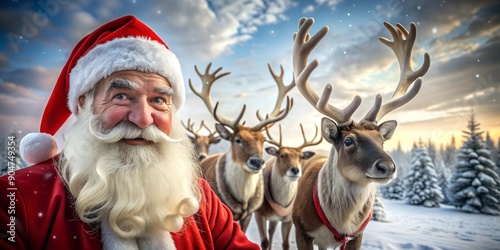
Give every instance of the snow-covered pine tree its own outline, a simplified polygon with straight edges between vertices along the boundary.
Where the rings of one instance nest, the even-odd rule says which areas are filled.
[[[440,161],[439,166],[436,171],[437,173],[438,185],[441,189],[441,193],[443,194],[443,198],[441,202],[441,203],[448,204],[449,200],[448,194],[448,190],[449,180],[451,176],[451,170],[449,167],[445,166],[443,161]]]
[[[388,184],[380,187],[380,191],[383,198],[387,199],[402,200],[403,196],[403,190],[402,179],[407,171],[409,163],[409,158],[407,153],[403,151],[400,141],[398,141],[397,147],[395,150],[388,152],[391,157],[396,165],[397,169],[397,177]]]
[[[493,141],[490,135],[488,130],[486,133],[485,143],[486,147],[490,152],[490,158],[495,164],[496,165],[494,170],[498,173],[496,174],[500,174],[500,169],[499,169],[497,149],[495,146]]]
[[[398,177],[390,182],[389,184],[381,186],[380,189],[383,198],[387,199],[396,200],[402,200],[403,198],[404,190],[402,178],[399,177],[399,174]]]
[[[439,203],[443,198],[443,196],[437,182],[437,174],[431,159],[428,154],[427,150],[421,143],[420,146],[415,148],[412,152],[411,168],[406,177],[404,183],[404,199],[408,204],[417,205],[422,205],[426,207],[440,207]]]
[[[489,131],[486,132],[485,144],[487,148],[488,149],[492,152],[495,151],[495,147],[494,143],[491,138]]]
[[[479,128],[480,123],[476,123],[473,111],[467,124],[468,131],[462,131],[465,138],[463,145],[459,150],[457,154],[457,162],[449,184],[450,200],[450,204],[470,213],[482,213],[492,215],[500,215],[500,177],[495,171],[496,164],[490,158],[491,153],[487,148],[481,137],[483,133]]]
[[[373,208],[373,214],[371,220],[380,221],[387,221],[386,218],[386,214],[384,205],[382,201],[381,194],[380,190],[377,190],[375,197]]]
[[[2,163],[0,169],[0,175],[4,175],[10,171],[14,171],[23,168],[27,165],[22,159],[19,152],[20,132],[16,125],[12,132],[8,136],[4,137],[3,143],[2,158]]]
[[[496,166],[496,170],[497,174],[499,174],[500,176],[500,139],[499,137],[497,144],[497,151],[493,153],[497,154],[496,155],[496,162],[495,160]]]
[[[454,164],[456,160],[456,144],[454,135],[452,135],[450,144],[446,146],[443,153],[442,151],[441,157],[446,167],[451,168]]]
[[[439,159],[438,160],[438,155],[437,150],[433,141],[429,138],[427,144],[427,148],[429,156],[431,159],[435,167],[437,163]]]

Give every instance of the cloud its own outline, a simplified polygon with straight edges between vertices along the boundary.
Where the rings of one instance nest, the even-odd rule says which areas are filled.
[[[8,67],[9,65],[9,63],[10,59],[8,55],[2,52],[0,52],[0,71],[2,71]]]
[[[44,107],[39,98],[30,99],[32,98],[15,98],[8,96],[4,95],[0,95],[0,107],[3,107],[0,111],[0,115],[13,116],[34,116],[38,117],[43,113]]]
[[[305,7],[302,11],[303,14],[305,14],[309,13],[314,12],[315,8],[313,5],[309,5]]]
[[[78,10],[70,13],[66,19],[65,25],[64,23],[62,27],[66,30],[67,34],[71,40],[75,44],[86,35],[91,32],[98,27],[104,23],[98,20],[88,12]],[[103,8],[97,8],[100,9],[105,9]]]
[[[239,0],[240,1],[226,1],[220,0],[207,2],[198,0],[192,0],[188,2],[184,1],[181,5],[169,2],[158,6],[157,7],[165,11],[165,15],[168,19],[162,25],[166,26],[169,31],[164,35],[177,44],[182,44],[178,49],[180,54],[195,54],[203,60],[215,58],[224,54],[229,55],[233,53],[232,47],[239,43],[252,39],[252,35],[262,26],[276,23],[288,19],[284,13],[294,4],[289,0],[270,1],[268,2]],[[167,35],[182,33],[181,37]]]
[[[29,68],[17,68],[11,71],[4,72],[2,78],[3,82],[13,83],[22,87],[42,91],[51,91],[58,77],[60,69],[47,68],[42,66],[36,66]]]
[[[422,28],[429,26],[427,20],[435,20],[430,17],[437,14],[432,6],[421,6],[421,10],[418,14],[422,23],[417,28],[418,34],[413,53],[413,70],[421,66],[423,59],[423,54],[428,51],[431,56],[431,68],[423,79],[423,86],[419,94],[409,103],[402,108],[394,111],[394,115],[400,115],[406,112],[425,110],[430,117],[438,116],[454,105],[460,105],[464,108],[471,105],[470,95],[480,96],[485,100],[474,104],[480,107],[496,97],[488,95],[482,95],[488,88],[480,84],[480,80],[489,76],[493,79],[500,79],[499,70],[498,59],[500,55],[500,45],[498,35],[498,24],[493,24],[497,14],[490,11],[485,13],[486,6],[490,6],[492,2],[483,2],[472,5],[468,2],[459,2],[455,5],[441,9],[444,13],[438,15],[442,16],[448,14],[455,25],[447,23],[433,22],[431,27],[438,27],[440,32],[437,37],[432,37]],[[312,54],[311,58],[318,58],[321,63],[310,78],[313,88],[320,94],[324,85],[329,82],[334,83],[334,92],[330,100],[338,107],[344,107],[356,93],[363,97],[363,102],[356,114],[368,109],[372,104],[373,96],[377,93],[383,94],[383,103],[388,100],[399,78],[399,68],[397,60],[392,51],[378,41],[379,35],[393,40],[385,29],[363,32],[364,27],[360,26],[351,28],[347,33],[338,33],[328,34]],[[470,16],[477,16],[478,20],[490,20],[492,24],[470,33],[467,28],[475,27],[474,21],[464,26]],[[429,50],[425,48],[428,42],[432,45]],[[476,74],[484,78],[476,78]],[[388,117],[395,116],[390,113]],[[413,117],[419,119],[417,115]]]
[[[31,98],[37,100],[38,100],[42,99],[34,93],[32,89],[27,88],[14,83],[8,82],[3,82],[5,83],[0,83],[0,92],[4,95],[13,96],[11,97]]]
[[[333,10],[335,10],[337,5],[341,3],[343,1],[341,0],[315,0],[315,3],[320,6],[324,4],[325,4],[331,8]]]

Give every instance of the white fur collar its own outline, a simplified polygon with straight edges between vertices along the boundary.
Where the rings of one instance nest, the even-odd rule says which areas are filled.
[[[103,249],[108,250],[148,250],[152,249],[165,250],[176,250],[175,244],[172,238],[170,233],[167,231],[163,231],[153,236],[148,237],[132,238],[123,238],[119,236],[112,230],[107,222],[101,222],[101,230],[103,245]]]

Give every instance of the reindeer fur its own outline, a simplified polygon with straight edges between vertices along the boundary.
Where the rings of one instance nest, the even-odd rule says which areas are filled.
[[[217,154],[210,156],[204,160],[201,164],[205,177],[214,191],[221,200],[229,207],[233,214],[234,219],[239,221],[243,231],[246,231],[253,213],[256,210],[261,206],[264,196],[263,176],[260,172],[256,174],[247,172],[240,166],[227,165],[228,161],[226,159],[231,157],[231,152],[223,154]]]

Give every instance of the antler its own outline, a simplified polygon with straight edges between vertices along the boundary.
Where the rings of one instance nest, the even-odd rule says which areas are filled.
[[[256,113],[258,120],[259,118],[260,123],[253,127],[252,130],[260,130],[264,127],[272,126],[273,123],[282,119],[286,116],[293,105],[293,100],[287,96],[287,104],[284,110],[281,110],[281,106],[284,99],[286,95],[295,85],[294,79],[289,85],[285,85],[283,80],[284,72],[283,67],[284,66],[280,65],[281,72],[279,76],[274,72],[270,64],[268,62],[268,67],[271,74],[275,80],[278,87],[278,96],[273,110],[264,120],[257,109]]]
[[[209,73],[212,63],[209,63],[206,69],[204,74],[201,74],[195,65],[195,69],[197,73],[202,81],[202,88],[201,93],[195,90],[192,84],[191,79],[189,79],[189,85],[191,89],[198,97],[202,99],[208,109],[216,120],[223,125],[227,126],[234,130],[234,131],[238,129],[238,125],[246,109],[246,105],[243,106],[242,110],[236,120],[230,120],[220,116],[216,113],[218,105],[218,101],[214,108],[210,95],[210,91],[212,86],[215,81],[224,76],[225,76],[231,73],[227,72],[217,75],[217,74],[222,68],[221,66],[212,73]]]
[[[301,146],[297,147],[298,148],[302,149],[306,147],[311,146],[317,145],[322,142],[323,137],[322,139],[321,135],[319,141],[314,142],[318,134],[318,128],[316,124],[315,127],[315,134],[313,138],[309,141],[307,140],[302,124],[300,124],[301,131],[302,135],[304,141]],[[276,141],[270,134],[267,127],[265,128],[267,136],[268,136],[269,140],[265,140],[268,142],[280,148],[282,148],[282,134],[281,123],[279,126],[279,142]]]
[[[361,99],[357,94],[353,99],[350,104],[343,109],[339,109],[327,103],[333,91],[333,87],[331,84],[327,84],[320,98],[310,85],[308,79],[313,70],[318,66],[319,62],[317,59],[308,64],[308,58],[313,49],[315,48],[328,32],[328,27],[326,26],[322,27],[312,38],[308,32],[314,23],[314,19],[310,18],[301,18],[299,21],[299,29],[293,36],[294,43],[293,52],[293,62],[295,82],[299,91],[305,99],[321,113],[326,116],[338,122],[340,126],[352,123],[351,116],[359,106],[361,103]]]
[[[282,133],[281,124],[279,124],[279,142],[276,141],[270,134],[268,130],[268,127],[265,127],[265,130],[267,135],[269,139],[267,140],[266,141],[280,148],[282,147]]]
[[[300,124],[302,135],[304,142],[304,143],[298,147],[302,149],[309,146],[312,146],[317,145],[322,142],[323,138],[321,135],[319,141],[315,142],[314,141],[316,138],[318,134],[318,127],[315,123],[315,134],[313,138],[309,141],[307,141],[304,130],[302,124]]]
[[[202,120],[199,128],[195,131],[194,128],[194,121],[192,124],[190,117],[188,120],[187,126],[182,120],[181,122],[182,124],[186,129],[187,130],[196,136],[200,136],[199,132],[204,128],[209,132],[209,137],[214,135],[216,132],[217,131],[212,132],[209,128],[204,122],[203,120]]]
[[[207,136],[211,137],[213,136],[218,132],[216,131],[212,132],[206,124],[205,125],[203,120],[201,121],[200,130],[202,126],[203,127],[209,132],[209,135]]]
[[[200,128],[196,131],[194,131],[194,121],[192,124],[190,117],[188,120],[187,126],[182,120],[181,122],[182,124],[186,129],[187,130],[196,136],[201,129],[202,127],[200,124]],[[202,123],[203,125],[203,122]]]
[[[389,23],[384,22],[385,27],[390,31],[394,41],[390,41],[386,38],[381,37],[379,40],[393,51],[397,58],[400,66],[400,78],[396,89],[390,101],[380,107],[381,103],[381,96],[377,95],[375,103],[371,110],[367,114],[364,119],[364,120],[375,123],[388,113],[404,105],[414,98],[419,91],[421,86],[421,77],[426,74],[430,66],[430,58],[427,52],[424,55],[424,61],[422,66],[414,72],[411,65],[412,51],[416,38],[416,25],[413,23],[410,24],[410,33],[405,27],[400,24],[397,24],[397,29]],[[408,89],[413,82],[415,82],[409,92]]]
[[[270,114],[271,116],[275,116],[282,112],[282,110],[280,110],[284,98],[289,91],[295,87],[295,82],[293,79],[292,81],[289,85],[285,85],[283,80],[284,74],[284,70],[282,65],[280,65],[280,69],[281,71],[279,76],[274,72],[270,64],[268,62],[268,68],[270,72],[278,87],[278,96],[273,110]],[[259,113],[258,109],[256,113],[259,120],[262,121],[263,119]]]

